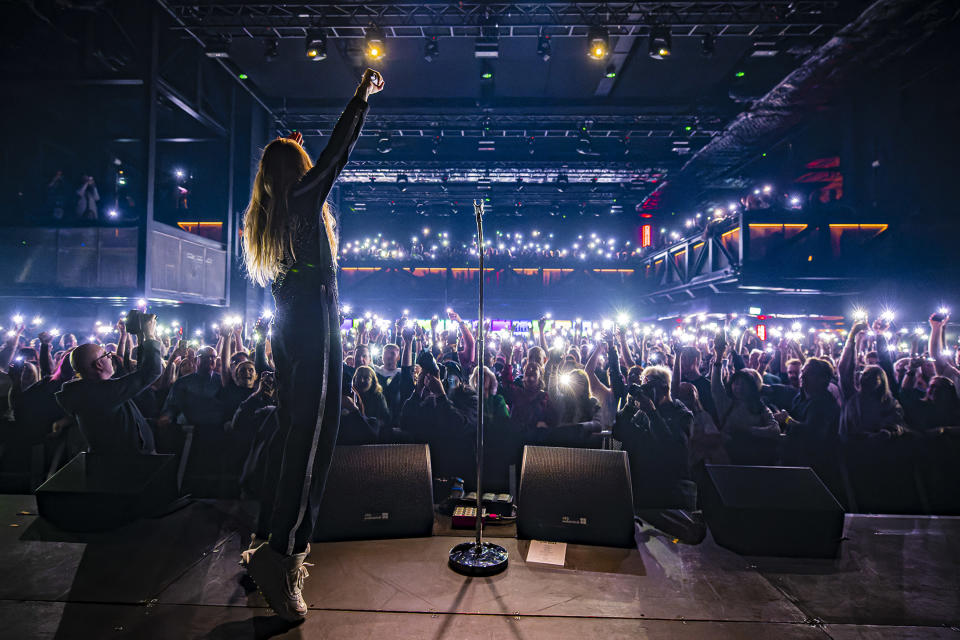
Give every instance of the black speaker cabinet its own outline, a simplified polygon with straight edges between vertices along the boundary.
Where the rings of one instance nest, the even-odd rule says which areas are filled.
[[[95,453],[80,453],[36,490],[38,514],[65,531],[101,531],[115,528],[141,517],[159,512],[178,497],[176,474],[177,467],[174,455],[143,455],[124,457],[101,456]]]
[[[841,505],[810,467],[706,465],[702,502],[705,518],[715,541],[720,545],[744,555],[800,557],[835,557],[838,552],[844,526],[844,512]]]
[[[624,547],[635,547],[633,497],[627,452],[572,448],[525,446],[523,455],[518,500],[518,514],[517,529],[519,538],[585,544]]]
[[[335,450],[313,536],[314,541],[329,541],[431,536],[434,522],[432,477],[429,446],[425,444],[392,444],[387,445],[338,446]]]

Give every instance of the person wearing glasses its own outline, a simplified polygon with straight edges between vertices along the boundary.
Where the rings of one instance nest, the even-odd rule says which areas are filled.
[[[70,356],[70,363],[80,378],[66,383],[56,395],[57,401],[67,414],[75,419],[88,444],[88,451],[106,455],[130,456],[155,454],[154,434],[132,399],[157,380],[162,372],[161,345],[156,338],[156,316],[144,316],[139,342],[141,348],[136,371],[114,379],[114,363],[111,354],[98,345],[89,343],[75,347]]]

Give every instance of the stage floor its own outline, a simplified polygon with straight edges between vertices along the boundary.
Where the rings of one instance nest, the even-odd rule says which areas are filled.
[[[837,561],[746,558],[716,546],[709,536],[700,546],[684,546],[647,527],[638,531],[638,548],[631,550],[570,546],[566,568],[547,568],[525,564],[526,543],[512,538],[498,538],[510,553],[510,568],[494,578],[464,578],[446,567],[448,549],[468,536],[315,544],[304,595],[312,611],[304,624],[291,628],[273,617],[256,591],[249,591],[236,559],[249,534],[248,504],[225,501],[199,501],[159,520],[145,520],[108,534],[65,534],[37,518],[33,496],[0,496],[0,637],[33,639],[176,638],[365,638],[606,639],[678,638],[865,639],[960,638],[960,517],[847,516],[842,555]]]

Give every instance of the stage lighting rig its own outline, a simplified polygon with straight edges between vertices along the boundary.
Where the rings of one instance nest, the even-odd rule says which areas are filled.
[[[480,26],[480,37],[476,38],[474,52],[475,58],[499,58],[499,26],[496,17],[485,13]]]
[[[661,60],[668,58],[672,52],[672,35],[669,26],[663,25],[659,25],[651,28],[649,40],[648,54],[651,58]]]
[[[617,76],[616,66],[612,63],[607,66],[604,76],[609,79],[613,79]]]
[[[538,56],[542,58],[543,61],[549,61],[552,54],[552,47],[549,35],[541,33],[538,38],[537,49],[536,51]]]
[[[407,175],[402,173],[398,173],[396,179],[397,184],[400,192],[406,192],[409,180]]]
[[[588,56],[593,59],[598,60],[606,59],[609,53],[609,37],[607,29],[603,27],[596,26],[590,28],[588,32]]]
[[[582,129],[579,135],[576,147],[576,152],[581,155],[593,155],[592,148],[592,142],[588,132],[584,129]]]
[[[710,58],[715,54],[716,40],[714,34],[710,32],[702,34],[700,45],[700,50],[702,57]]]
[[[315,61],[325,60],[327,56],[327,50],[326,35],[324,31],[320,29],[312,29],[307,32],[305,44],[305,54],[308,59]]]
[[[425,41],[424,46],[424,60],[428,62],[432,62],[439,57],[439,48],[438,41],[436,36],[428,36]]]
[[[205,56],[211,58],[229,58],[230,37],[225,36],[221,36],[213,42],[206,44],[204,52]]]
[[[382,132],[379,136],[377,146],[377,152],[382,154],[386,154],[392,152],[392,143],[391,136],[389,132]]]
[[[267,62],[270,62],[279,57],[279,38],[273,38],[268,40],[264,53],[264,57]]]
[[[375,25],[371,25],[366,29],[365,44],[365,55],[372,60],[379,60],[384,58],[386,54],[385,37],[381,29]]]

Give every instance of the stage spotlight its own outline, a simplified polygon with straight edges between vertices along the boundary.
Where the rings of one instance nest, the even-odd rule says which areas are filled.
[[[552,47],[549,35],[541,33],[538,38],[537,51],[536,49],[537,55],[541,57],[543,61],[548,61],[552,54]]]
[[[397,184],[400,192],[406,192],[407,188],[407,185],[409,181],[407,175],[402,173],[398,173],[396,179]]]
[[[556,180],[557,189],[560,193],[564,192],[569,183],[568,176],[564,173],[558,173]]]
[[[588,133],[586,130],[581,130],[576,147],[576,153],[583,155],[592,155],[592,143]]]
[[[669,27],[663,25],[652,27],[649,42],[648,55],[652,58],[660,60],[666,59],[671,55],[672,49],[672,35]]]
[[[305,44],[305,53],[306,57],[314,61],[318,61],[326,59],[327,55],[326,33],[321,29],[311,29],[307,32]]]
[[[229,58],[230,38],[226,36],[221,36],[216,41],[206,44],[204,52],[205,56],[211,58]]]
[[[707,32],[702,35],[700,45],[700,51],[702,56],[708,58],[712,57],[715,52],[715,47],[716,41],[713,33]]]
[[[617,74],[616,68],[614,64],[611,64],[607,66],[605,73],[605,77],[611,79],[615,78]]]
[[[433,155],[438,155],[439,151],[441,136],[436,136],[433,138],[431,151]]]
[[[606,58],[609,52],[609,37],[606,28],[602,27],[591,27],[588,32],[588,55],[591,59],[602,60]]]
[[[629,155],[630,151],[630,140],[629,135],[624,135],[620,140],[622,147],[622,153],[624,156]]]
[[[391,136],[389,132],[382,132],[378,139],[377,147],[377,151],[382,154],[386,154],[392,152],[392,143]]]
[[[493,65],[486,59],[482,61],[481,66],[480,76],[481,80],[487,82],[491,82],[494,78],[494,72]]]
[[[475,41],[474,54],[475,58],[499,58],[499,27],[497,17],[486,12],[480,22],[480,35]]]
[[[264,55],[265,59],[268,63],[274,60],[279,56],[279,38],[274,38],[269,40],[268,39]]]
[[[428,36],[425,41],[424,48],[424,59],[428,62],[433,62],[439,55],[439,46],[436,36]]]
[[[528,154],[532,156],[535,152],[535,137],[531,135],[528,139]]]
[[[365,53],[367,57],[373,60],[379,60],[385,57],[386,52],[385,43],[385,37],[379,27],[372,25],[366,29],[365,44]]]

